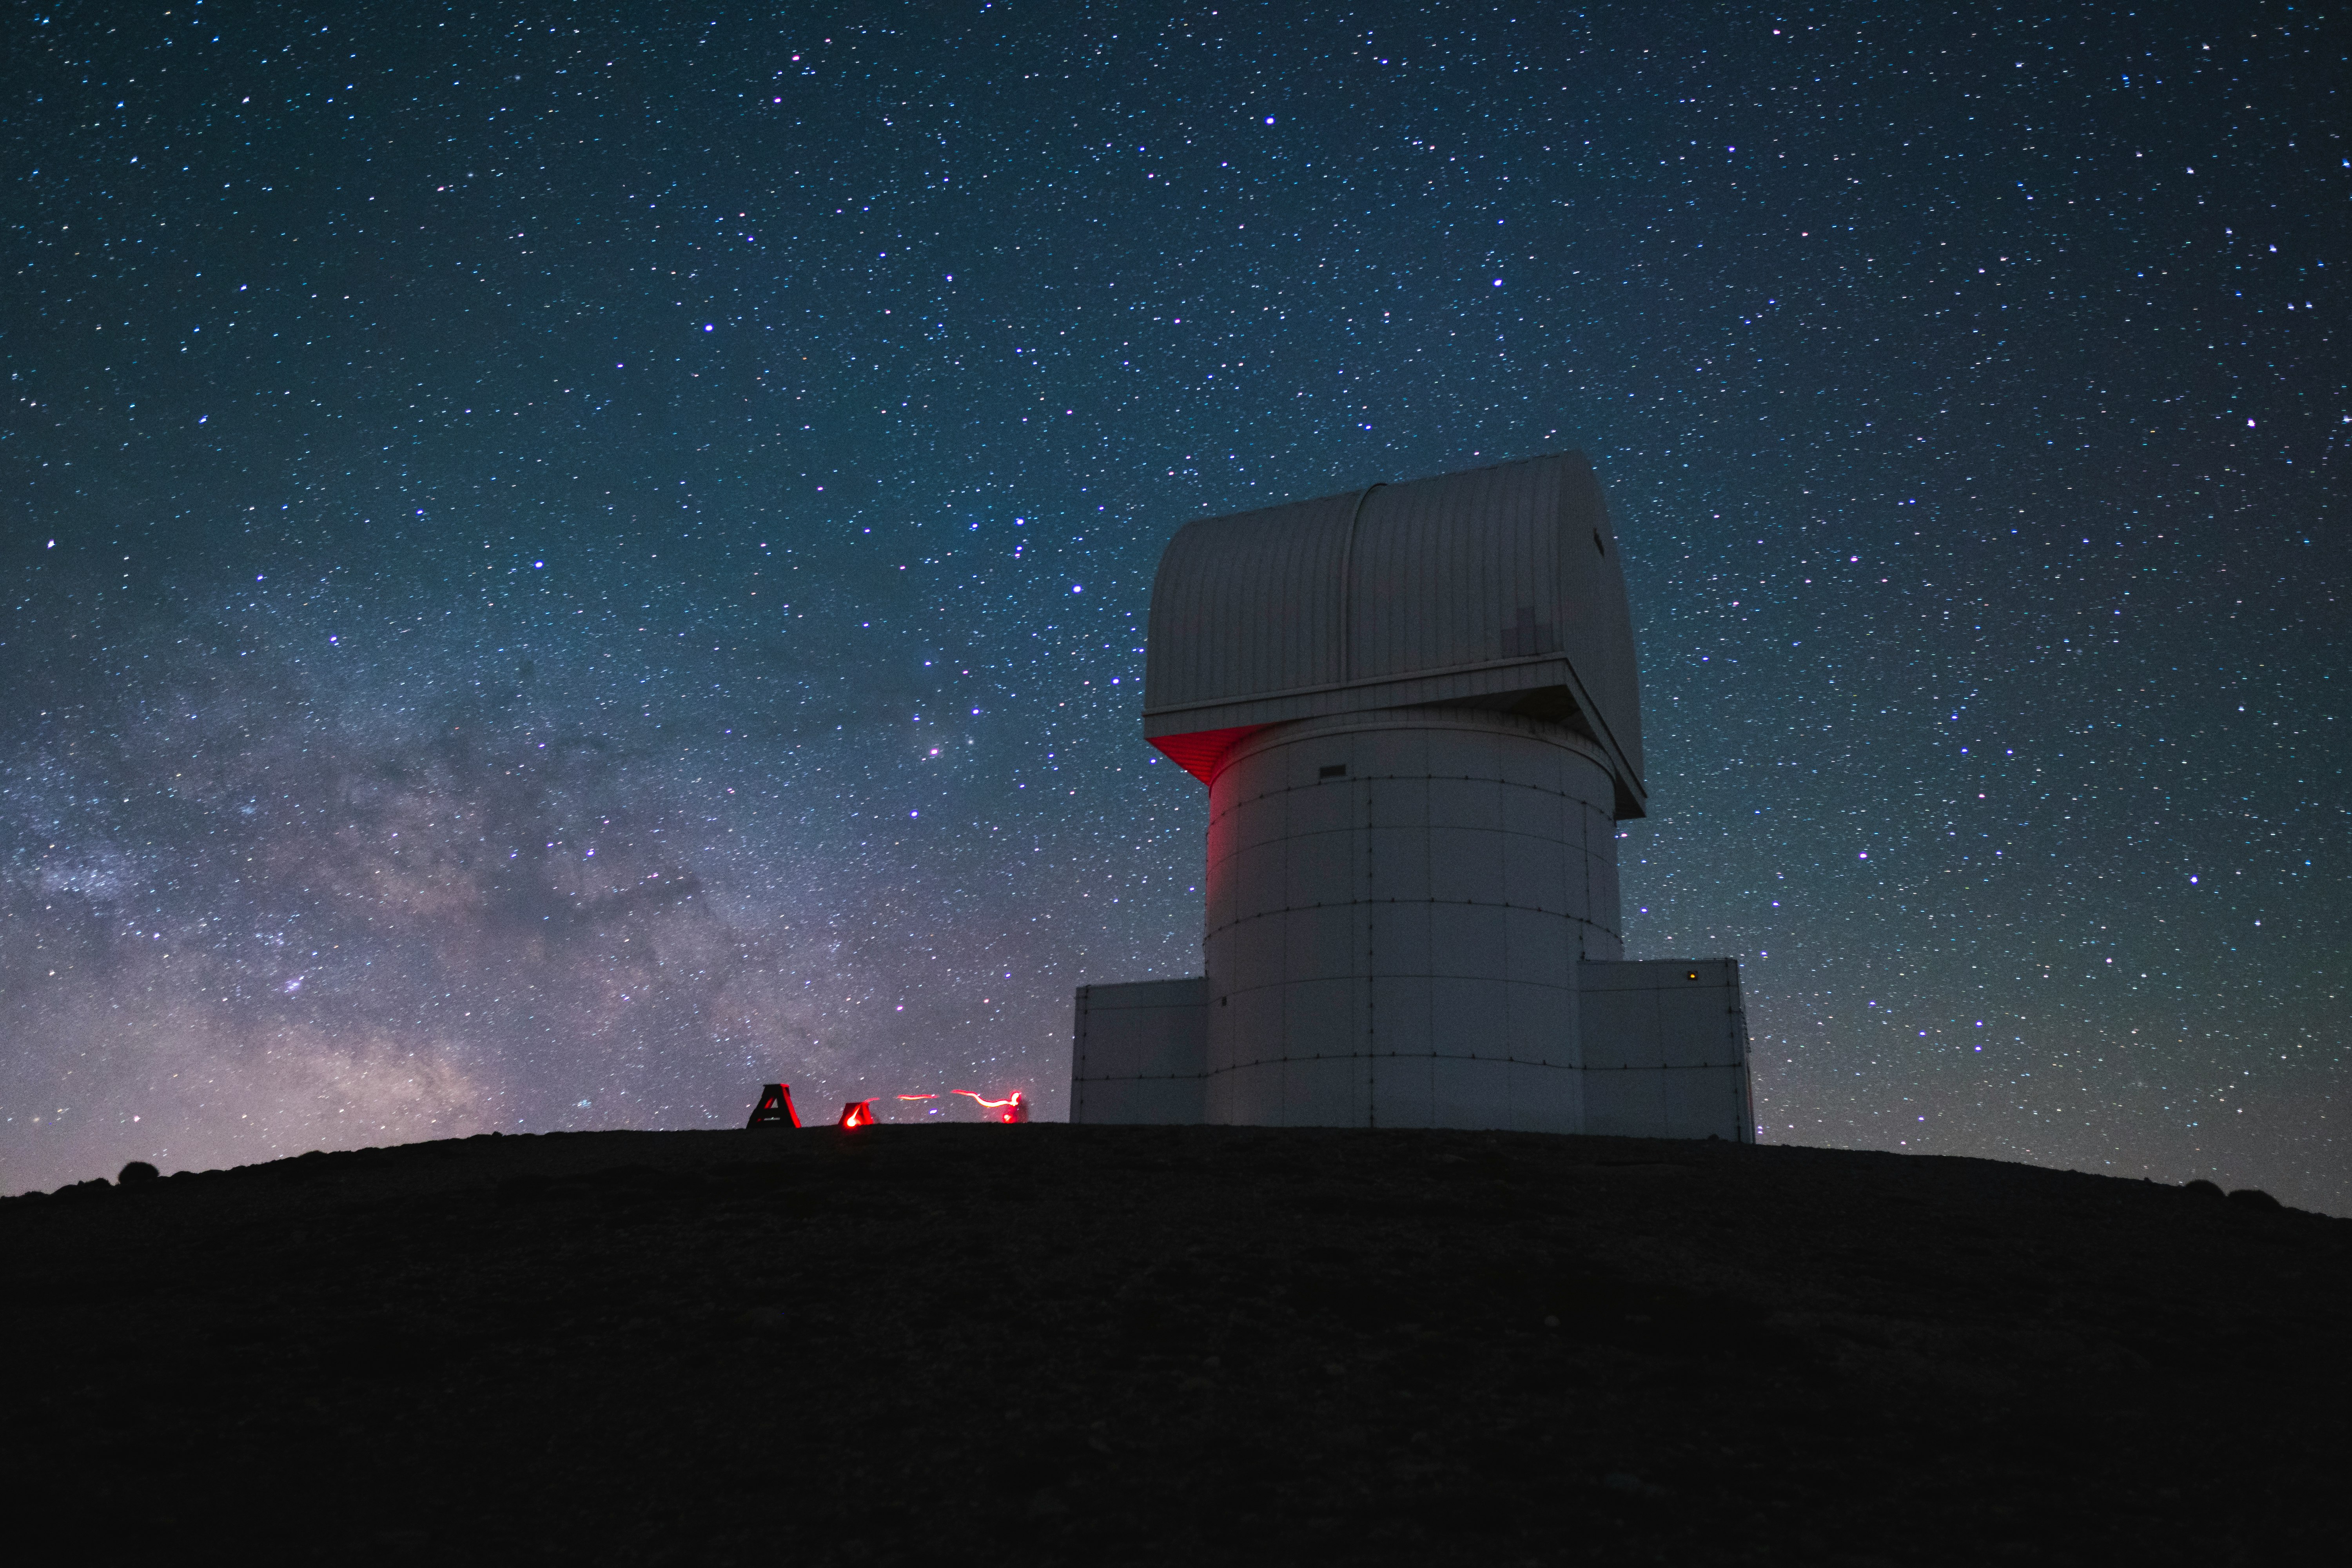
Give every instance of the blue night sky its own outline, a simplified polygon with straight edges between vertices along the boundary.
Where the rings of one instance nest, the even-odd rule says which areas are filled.
[[[1205,791],[1140,740],[1141,629],[1159,551],[1188,519],[1569,447],[1591,453],[1612,498],[1641,637],[1653,816],[1624,825],[1628,954],[1733,953],[1743,962],[1765,1140],[1995,1157],[2272,1191],[2290,1203],[2348,1211],[2346,440],[2348,35],[2304,8],[1383,7],[877,3],[840,9],[163,4],[19,10],[6,65],[0,789],[0,1191],[51,1186],[146,1157],[168,1170],[488,1130],[739,1124],[761,1080],[789,1079],[806,1111],[875,1094],[1022,1090],[1062,1115],[1075,984],[1198,971]]]

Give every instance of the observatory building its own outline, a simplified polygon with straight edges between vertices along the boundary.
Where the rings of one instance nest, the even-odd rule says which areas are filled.
[[[1482,1128],[1753,1141],[1745,1029],[1736,960],[1625,961],[1621,938],[1616,822],[1645,814],[1638,684],[1627,591],[1603,498],[1589,461],[1572,452],[1190,523],[1168,546],[1152,588],[1143,717],[1146,738],[1210,788],[1204,975],[1080,987],[1076,997],[1071,1119],[1079,1122]]]

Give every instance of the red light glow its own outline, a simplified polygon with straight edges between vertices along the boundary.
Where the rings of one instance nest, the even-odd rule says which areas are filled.
[[[837,1126],[841,1129],[848,1130],[877,1125],[877,1121],[873,1110],[873,1103],[870,1099],[845,1103]]]
[[[1210,783],[1222,758],[1240,741],[1267,726],[1251,725],[1170,735],[1147,736],[1148,742],[1204,784]]]
[[[921,1101],[936,1100],[940,1097],[935,1094],[899,1094],[895,1097],[901,1101]]]

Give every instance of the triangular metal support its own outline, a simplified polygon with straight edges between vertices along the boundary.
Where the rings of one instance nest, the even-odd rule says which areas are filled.
[[[747,1130],[766,1126],[787,1126],[797,1129],[801,1124],[792,1100],[789,1085],[771,1082],[763,1087],[761,1097],[747,1123]]]

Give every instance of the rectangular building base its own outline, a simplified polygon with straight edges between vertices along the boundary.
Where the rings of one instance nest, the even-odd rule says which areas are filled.
[[[1579,1003],[1582,1132],[1618,1136],[1755,1140],[1746,1028],[1736,959],[1581,962]],[[1209,981],[1196,977],[1079,987],[1075,1005],[1071,1121],[1097,1124],[1196,1124],[1206,1121]]]
[[[1746,1028],[1736,959],[1585,962],[1580,965],[1580,1025],[1585,1132],[1601,1135],[1754,1140]]]
[[[1204,1076],[1209,984],[1205,976],[1079,987],[1076,995],[1070,1121],[1074,1122],[1119,1124],[1196,1124],[1204,1121]]]

